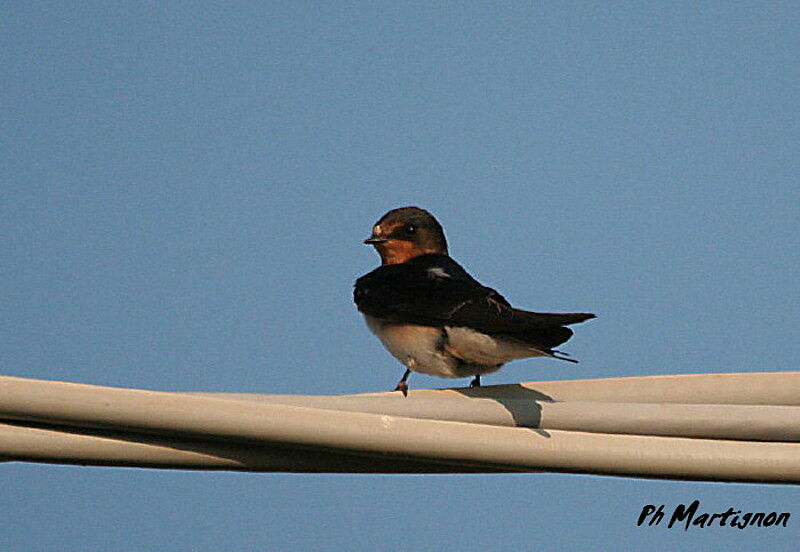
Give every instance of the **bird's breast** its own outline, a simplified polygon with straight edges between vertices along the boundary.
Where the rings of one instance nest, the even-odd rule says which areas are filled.
[[[416,357],[429,356],[440,350],[442,346],[441,342],[444,337],[441,329],[432,327],[418,325],[386,322],[369,315],[365,315],[365,320],[369,328],[381,341],[390,353],[402,362],[406,361],[408,357]]]

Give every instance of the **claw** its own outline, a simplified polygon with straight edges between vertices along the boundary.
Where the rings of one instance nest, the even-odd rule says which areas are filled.
[[[408,393],[408,386],[406,382],[411,372],[411,368],[407,369],[395,388],[394,391],[401,391],[405,397]]]

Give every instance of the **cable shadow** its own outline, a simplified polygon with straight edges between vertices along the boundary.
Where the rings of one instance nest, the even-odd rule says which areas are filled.
[[[546,438],[550,438],[550,434],[541,427],[542,410],[540,402],[556,402],[551,396],[536,390],[525,387],[520,384],[507,384],[484,387],[455,388],[451,390],[470,398],[490,399],[500,404],[509,412],[517,426],[527,428]]]

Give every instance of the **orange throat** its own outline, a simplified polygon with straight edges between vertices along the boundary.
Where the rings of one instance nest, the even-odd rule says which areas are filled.
[[[381,260],[383,265],[396,264],[404,263],[410,259],[424,254],[435,253],[437,252],[427,248],[420,248],[411,242],[403,240],[396,240],[392,239],[377,246],[378,253],[380,254]]]

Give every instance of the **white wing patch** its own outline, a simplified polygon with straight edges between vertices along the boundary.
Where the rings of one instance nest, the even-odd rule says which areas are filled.
[[[428,276],[432,279],[441,278],[439,279],[448,278],[453,278],[450,274],[446,272],[446,270],[440,267],[433,267],[427,269]]]

